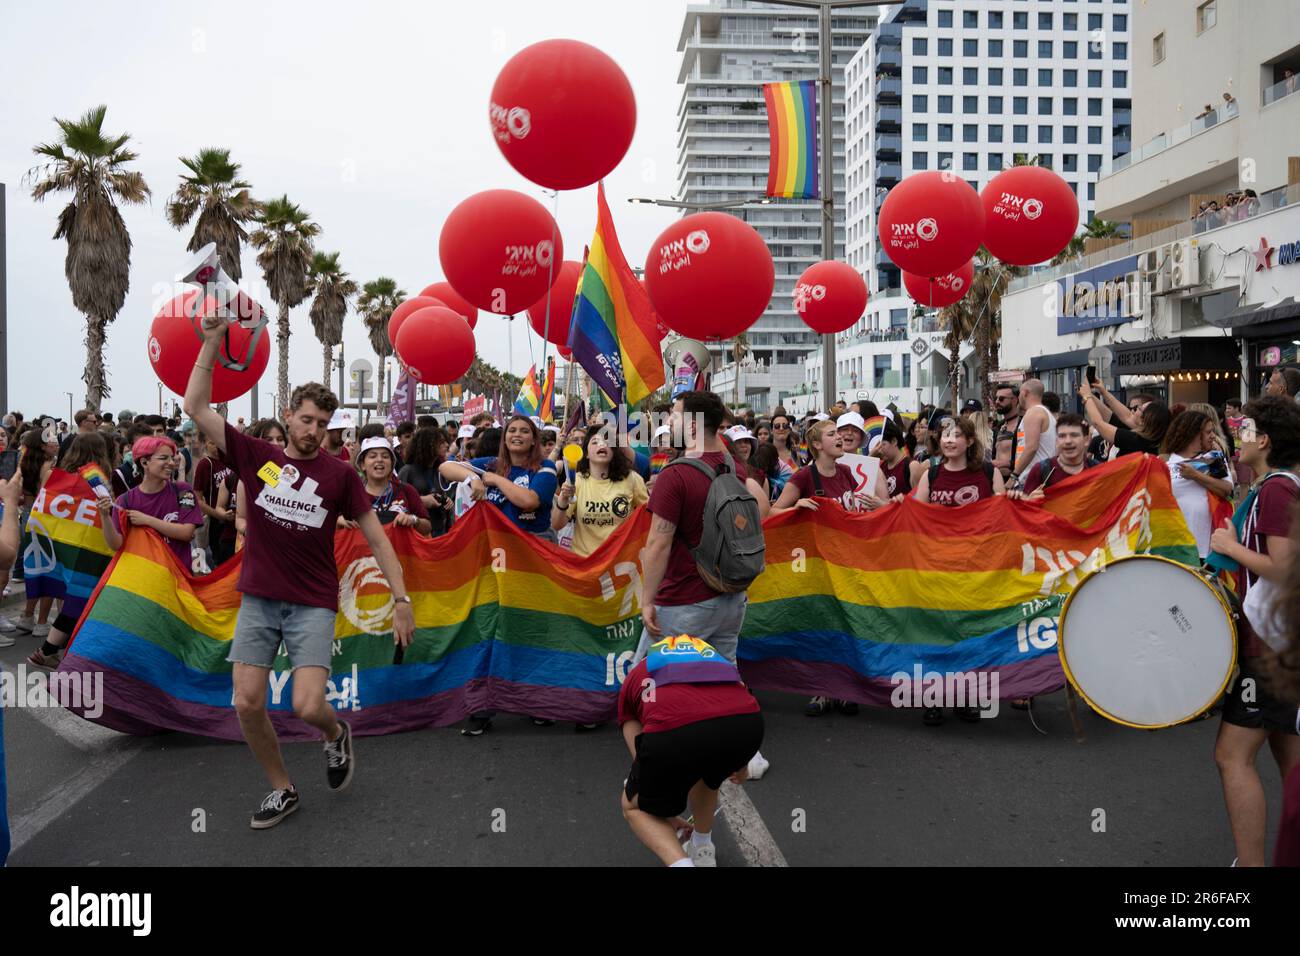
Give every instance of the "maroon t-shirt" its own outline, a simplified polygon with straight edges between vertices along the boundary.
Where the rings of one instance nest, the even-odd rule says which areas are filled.
[[[882,458],[881,469],[885,477],[887,492],[890,497],[900,494],[906,494],[911,491],[910,474],[911,458],[905,454],[901,457],[896,465],[891,467]]]
[[[798,470],[787,482],[798,489],[800,499],[818,497],[834,499],[847,510],[857,510],[853,494],[858,482],[847,465],[835,464],[836,475],[829,477],[823,474],[814,475],[813,471],[818,466],[814,463]],[[819,477],[821,486],[821,495],[817,493],[817,481]]]
[[[205,456],[196,463],[192,483],[195,490],[209,507],[216,507],[219,489],[232,472],[229,466],[220,461],[215,461]]]
[[[119,528],[128,526],[122,513],[129,510],[139,511],[152,517],[169,522],[199,526],[203,525],[204,517],[198,507],[194,490],[187,483],[171,481],[167,483],[160,492],[146,493],[138,485],[116,499],[114,516]],[[192,569],[191,542],[163,537],[184,568]]]
[[[1280,476],[1265,479],[1260,486],[1256,497],[1254,531],[1242,543],[1251,550],[1263,555],[1268,555],[1267,536],[1286,537],[1290,535],[1290,523],[1291,509],[1300,493],[1300,486],[1289,477]],[[1265,646],[1243,616],[1242,620],[1247,626],[1241,629],[1244,639],[1241,646],[1242,656],[1254,658],[1264,653]],[[1246,586],[1243,598],[1255,581],[1255,575],[1245,572]]]
[[[737,682],[704,684],[674,683],[654,686],[654,694],[646,694],[648,673],[646,660],[642,660],[628,674],[619,693],[618,718],[620,725],[634,719],[641,722],[645,733],[661,732],[713,718],[760,712],[758,703],[743,683]]]
[[[428,511],[414,487],[399,480],[393,480],[390,485],[392,494],[370,495],[367,490],[367,495],[382,524],[388,524],[401,514],[411,514],[418,518],[429,518]]]
[[[684,464],[666,467],[655,479],[648,504],[651,513],[673,523],[676,527],[664,577],[654,599],[655,604],[661,606],[677,606],[701,603],[719,595],[700,576],[691,551],[699,545],[703,529],[703,510],[710,486],[709,478],[694,467]],[[704,453],[699,460],[716,470],[727,457],[724,452]]]
[[[241,593],[293,603],[337,610],[338,575],[334,557],[334,537],[338,515],[354,520],[372,507],[356,470],[335,456],[319,453],[312,459],[290,459],[278,445],[241,434],[226,423],[226,457],[243,482],[246,496],[247,534],[238,588]],[[266,483],[258,473],[269,463],[280,471],[275,486]]]
[[[1025,494],[1029,494],[1036,490],[1040,485],[1046,489],[1068,478],[1074,476],[1061,466],[1057,457],[1053,457],[1034,464],[1026,473],[1021,488]],[[1090,457],[1085,456],[1083,470],[1097,466],[1098,462]]]
[[[950,507],[963,506],[993,496],[993,488],[989,477],[982,466],[968,467],[960,471],[953,471],[941,464],[929,490],[929,501],[934,504]]]

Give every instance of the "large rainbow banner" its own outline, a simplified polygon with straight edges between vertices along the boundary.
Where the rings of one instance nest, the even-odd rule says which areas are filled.
[[[954,510],[908,500],[871,514],[847,514],[833,507],[781,515],[766,522],[767,571],[753,584],[739,652],[742,673],[751,686],[887,705],[896,673],[996,671],[1001,697],[1043,694],[1064,685],[1056,651],[1056,619],[1065,596],[1084,574],[1119,557],[1144,551],[1195,564],[1196,546],[1172,494],[1166,466],[1154,457],[1129,456],[1056,485],[1044,505],[995,499]],[[640,552],[650,519],[644,508],[635,512],[595,554],[583,559],[517,530],[492,507],[471,508],[448,535],[431,541],[388,525],[413,598],[417,629],[413,645],[396,658],[390,635],[392,598],[361,534],[342,531],[335,540],[341,592],[329,696],[361,735],[451,724],[485,708],[584,722],[613,719],[616,697],[640,636]],[[144,529],[133,529],[92,599],[61,669],[104,672],[104,724],[135,734],[171,730],[239,740],[227,654],[239,603],[236,557],[210,576],[195,578],[178,565],[161,539]],[[314,735],[291,714],[292,675],[281,657],[267,688],[273,721],[282,735],[302,740]]]
[[[769,125],[769,174],[766,189],[767,196],[790,198],[816,198],[819,194],[818,182],[817,113],[815,80],[765,83],[763,87]]]

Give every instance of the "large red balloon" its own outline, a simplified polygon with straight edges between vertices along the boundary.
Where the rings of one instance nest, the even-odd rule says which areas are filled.
[[[406,300],[394,309],[390,317],[388,328],[388,336],[391,343],[396,350],[397,335],[406,319],[415,312],[421,309],[437,306],[446,308],[446,303],[438,298],[422,294]]]
[[[202,321],[195,313],[202,309],[204,314],[212,314],[217,304],[213,297],[204,298],[201,290],[193,289],[178,296],[165,305],[153,320],[147,345],[149,358],[159,380],[176,395],[184,395],[202,344],[195,329]],[[264,326],[254,349],[250,367],[246,370],[237,372],[227,368],[219,361],[215,364],[211,398],[213,402],[228,402],[255,388],[269,361],[271,336]],[[224,343],[219,357],[236,362],[244,362],[253,331],[236,323],[229,326],[229,349]]]
[[[453,289],[450,283],[444,281],[435,283],[425,288],[419,295],[436,299],[462,316],[472,329],[476,328],[478,314],[478,310]]]
[[[806,269],[796,284],[793,297],[794,309],[811,329],[822,334],[835,334],[850,328],[862,317],[868,300],[868,289],[862,277],[856,270],[844,263],[831,260],[818,262]]]
[[[769,305],[774,285],[774,265],[767,245],[754,229],[736,217],[719,212],[704,212],[678,219],[654,240],[645,265],[646,287],[657,314],[668,327],[688,337],[702,340],[734,338],[753,324]]]
[[[398,336],[397,349],[412,377],[425,384],[446,384],[461,378],[469,369],[475,356],[475,341],[473,332],[460,315],[447,307],[429,307],[417,311],[408,317]]]
[[[561,264],[558,277],[548,293],[527,309],[532,329],[552,343],[561,346],[567,346],[568,342],[570,321],[577,285],[583,270],[583,264],[575,261],[566,261]],[[547,300],[549,296],[550,302],[549,327],[548,331]]]
[[[974,275],[974,260],[970,260],[960,268],[946,275],[934,278],[915,275],[904,271],[902,277],[907,292],[917,304],[932,308],[941,308],[954,304],[962,299],[970,289]]]
[[[491,92],[490,121],[497,145],[511,166],[529,180],[551,189],[577,189],[594,183],[612,171],[628,151],[637,122],[635,100],[629,80],[612,58],[594,47],[574,40],[554,39],[533,44],[513,56],[502,69]]]
[[[984,232],[984,213],[979,194],[964,180],[950,173],[933,171],[910,175],[890,191],[880,211],[878,234],[882,249],[901,270],[924,276],[944,275],[958,268],[978,251]]]
[[[508,190],[488,190],[474,195],[461,202],[445,220],[439,243],[440,262],[448,283],[472,305],[493,313],[511,315],[521,313],[544,295],[557,276],[563,255],[563,242],[553,219],[540,203],[524,194]]]
[[[558,346],[558,350],[560,357],[566,361],[572,361],[573,357],[572,351],[565,346]]]
[[[1067,246],[1079,227],[1079,206],[1075,192],[1064,179],[1050,169],[1034,166],[1022,166],[1008,169],[994,177],[980,194],[985,216],[985,247],[1004,264],[1028,266],[1051,259]]]

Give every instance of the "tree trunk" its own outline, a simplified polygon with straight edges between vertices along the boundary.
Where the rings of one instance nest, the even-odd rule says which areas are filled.
[[[376,377],[377,388],[376,393],[376,413],[378,414],[383,411],[381,404],[384,399],[384,389],[386,357],[381,354],[378,357]]]
[[[289,316],[290,309],[286,304],[280,303],[277,324],[278,371],[277,376],[277,409],[287,409],[289,401],[289,376],[288,372],[290,331]]]
[[[955,338],[950,348],[949,358],[950,364],[949,372],[952,410],[954,414],[959,413],[960,397],[959,393],[961,373],[960,358],[960,351],[961,341]]]
[[[103,356],[107,319],[87,315],[86,352],[86,362],[83,374],[83,382],[87,385],[85,407],[99,412],[104,397],[110,392],[106,382],[106,373]]]
[[[328,344],[323,344],[324,354],[324,360],[322,384],[328,386],[333,359],[332,346]],[[340,395],[340,403],[344,400]]]

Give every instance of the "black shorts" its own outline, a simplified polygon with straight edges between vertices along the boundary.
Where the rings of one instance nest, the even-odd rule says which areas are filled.
[[[744,767],[761,746],[764,730],[761,713],[750,713],[709,719],[666,731],[639,735],[636,739],[636,756],[629,771],[625,791],[628,799],[638,798],[638,808],[656,817],[671,817],[682,813],[687,806],[689,791],[701,780],[714,791],[732,774]]]
[[[1222,715],[1224,722],[1246,728],[1297,735],[1297,706],[1280,701],[1272,691],[1266,673],[1261,669],[1254,666],[1254,661],[1248,658],[1240,660],[1240,672],[1230,684],[1225,694]],[[1242,701],[1243,693],[1249,686],[1253,700]]]

